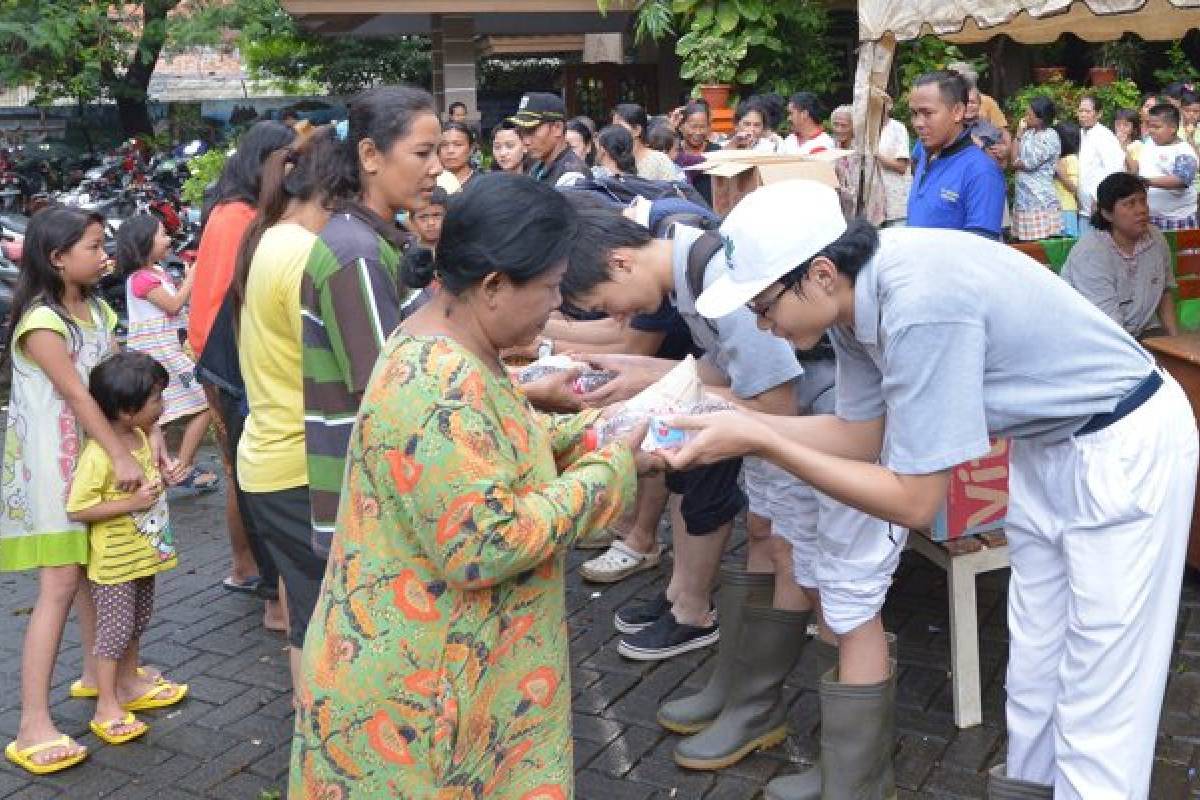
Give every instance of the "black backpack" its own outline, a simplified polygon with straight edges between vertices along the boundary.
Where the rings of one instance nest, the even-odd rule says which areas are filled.
[[[662,181],[646,179],[630,174],[622,174],[588,178],[574,183],[570,188],[596,192],[604,195],[617,205],[628,205],[637,196],[652,201],[668,198],[676,198],[693,203],[709,211],[710,206],[688,181]]]

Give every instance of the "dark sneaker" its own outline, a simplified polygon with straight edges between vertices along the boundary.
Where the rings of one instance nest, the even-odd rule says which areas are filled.
[[[650,602],[637,605],[628,606],[617,611],[614,615],[614,626],[619,633],[626,634],[633,634],[645,629],[668,613],[672,604],[667,600],[665,592],[660,592]]]
[[[717,643],[719,639],[719,628],[715,621],[710,625],[701,627],[682,624],[676,621],[673,613],[668,612],[643,630],[620,640],[618,647],[619,654],[632,660],[662,660]]]

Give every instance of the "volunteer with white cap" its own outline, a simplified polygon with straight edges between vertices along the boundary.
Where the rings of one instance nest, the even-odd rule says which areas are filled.
[[[837,665],[848,684],[842,722],[857,731],[845,742],[856,749],[868,776],[886,789],[877,797],[893,796],[891,721],[895,681],[879,614],[905,542],[905,531],[826,499],[785,471],[760,459],[747,460],[744,477],[751,508],[769,518],[773,535],[791,546],[772,550],[787,553],[786,563],[777,563],[773,609],[756,608],[747,591],[745,603],[725,605],[732,592],[728,579],[722,585],[722,642],[712,680],[700,693],[668,702],[659,710],[659,722],[670,730],[695,734],[676,745],[675,761],[691,769],[718,769],[731,765],[757,747],[774,745],[786,735],[786,708],[781,702],[782,685],[798,659],[809,615],[819,601],[823,638],[809,645],[826,668]],[[755,317],[739,303],[712,325],[695,311],[693,288],[720,280],[729,254],[794,266],[809,255],[809,238],[795,222],[796,206],[749,203],[735,209],[721,226],[718,239],[698,251],[697,264],[705,269],[702,283],[689,276],[692,251],[701,247],[701,231],[677,225],[671,240],[654,241],[614,213],[582,213],[577,248],[560,287],[565,299],[581,307],[625,315],[656,306],[668,294],[717,370],[729,375],[726,394],[742,405],[752,405],[766,386],[778,385],[780,352],[795,370],[794,347],[755,328]],[[794,401],[766,407],[818,413],[833,409],[824,403],[835,378],[831,362],[806,359]],[[775,797],[821,797],[820,773],[813,773]],[[737,583],[746,584],[757,571],[750,562]],[[709,551],[719,561],[721,543]],[[728,676],[723,688],[716,687],[720,675]],[[695,573],[700,561],[687,562]]]
[[[749,252],[731,252],[728,274],[705,290],[697,309],[714,318],[747,303],[773,331],[804,347],[828,329],[839,357],[837,415],[797,418],[734,411],[673,421],[699,433],[669,459],[675,468],[749,453],[765,457],[842,502],[911,528],[928,526],[946,497],[950,468],[988,452],[990,435],[1011,439],[1010,490],[1007,524],[1012,574],[1009,592],[1010,653],[1007,678],[1008,762],[991,770],[989,798],[1146,798],[1171,650],[1197,471],[1197,432],[1187,397],[1128,334],[1046,269],[1013,249],[952,230],[891,229],[878,233],[862,220],[835,226],[836,193],[809,181],[768,186],[746,198],[737,211],[769,214],[773,208],[804,209],[797,219],[812,236],[807,252],[792,264],[751,260]],[[822,709],[830,708],[823,682]]]

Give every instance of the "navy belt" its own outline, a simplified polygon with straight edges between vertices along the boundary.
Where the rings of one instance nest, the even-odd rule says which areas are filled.
[[[1128,415],[1143,405],[1163,384],[1163,378],[1156,368],[1122,398],[1111,412],[1093,415],[1087,423],[1076,432],[1076,436],[1093,433],[1105,429]]]

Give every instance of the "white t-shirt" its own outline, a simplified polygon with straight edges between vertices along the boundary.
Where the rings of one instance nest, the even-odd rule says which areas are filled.
[[[1167,219],[1184,219],[1197,213],[1197,193],[1194,183],[1197,162],[1196,153],[1190,145],[1181,140],[1165,146],[1158,146],[1151,140],[1147,140],[1142,149],[1138,162],[1140,176],[1144,178],[1156,178],[1176,175],[1185,179],[1186,187],[1179,189],[1149,188],[1148,199],[1151,217]]]
[[[906,218],[908,197],[912,179],[910,170],[902,174],[881,166],[886,202],[884,220],[897,220]],[[879,154],[892,159],[911,159],[911,149],[907,129],[902,123],[894,119],[889,119],[882,129],[878,145]]]
[[[795,133],[789,134],[779,149],[780,153],[792,155],[810,155],[824,151],[837,149],[836,143],[827,132],[823,131],[816,136],[801,142]]]
[[[1094,209],[1097,187],[1110,174],[1124,170],[1125,162],[1125,152],[1114,133],[1101,123],[1097,123],[1090,129],[1081,131],[1081,140],[1079,154],[1079,174],[1077,195],[1080,215],[1090,216]]]

